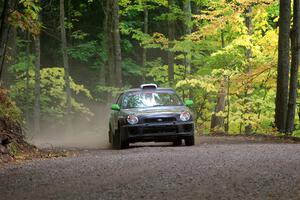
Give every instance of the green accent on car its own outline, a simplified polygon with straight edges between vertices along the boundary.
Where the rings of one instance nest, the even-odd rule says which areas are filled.
[[[111,106],[111,110],[119,111],[120,110],[120,106],[117,104],[112,104]]]
[[[185,103],[185,105],[189,107],[192,106],[193,106],[193,100],[186,100]]]

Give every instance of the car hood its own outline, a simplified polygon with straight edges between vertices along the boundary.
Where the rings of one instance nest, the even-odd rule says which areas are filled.
[[[165,115],[172,114],[179,114],[184,111],[188,111],[189,109],[185,106],[163,106],[159,107],[156,107],[142,108],[124,109],[122,110],[124,114],[128,115],[130,114],[134,114],[138,116],[143,115],[158,115],[156,114],[162,115],[167,114]]]

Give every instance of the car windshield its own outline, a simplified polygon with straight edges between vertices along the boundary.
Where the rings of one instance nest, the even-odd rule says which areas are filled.
[[[157,91],[145,91],[141,92],[135,92],[127,94],[123,97],[122,104],[122,108],[126,109],[135,108],[153,107],[162,106],[183,106],[182,102],[176,93],[172,92],[168,92],[162,91],[163,92]]]

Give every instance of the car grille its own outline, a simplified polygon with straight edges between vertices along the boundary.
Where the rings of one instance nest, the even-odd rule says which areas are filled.
[[[145,127],[143,128],[143,132],[144,134],[159,133],[174,133],[178,132],[178,130],[177,126],[167,126],[161,127],[162,126],[158,127]]]
[[[144,119],[144,123],[155,123],[168,122],[172,122],[176,121],[176,118],[174,117],[169,117],[159,118],[155,117],[157,118],[148,118]]]

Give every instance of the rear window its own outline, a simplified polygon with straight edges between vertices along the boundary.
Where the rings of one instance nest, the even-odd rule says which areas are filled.
[[[122,109],[139,108],[151,107],[168,106],[182,106],[183,104],[182,102],[176,93],[172,92],[164,91],[144,91],[140,92],[134,92],[126,94],[124,94],[122,101]]]

